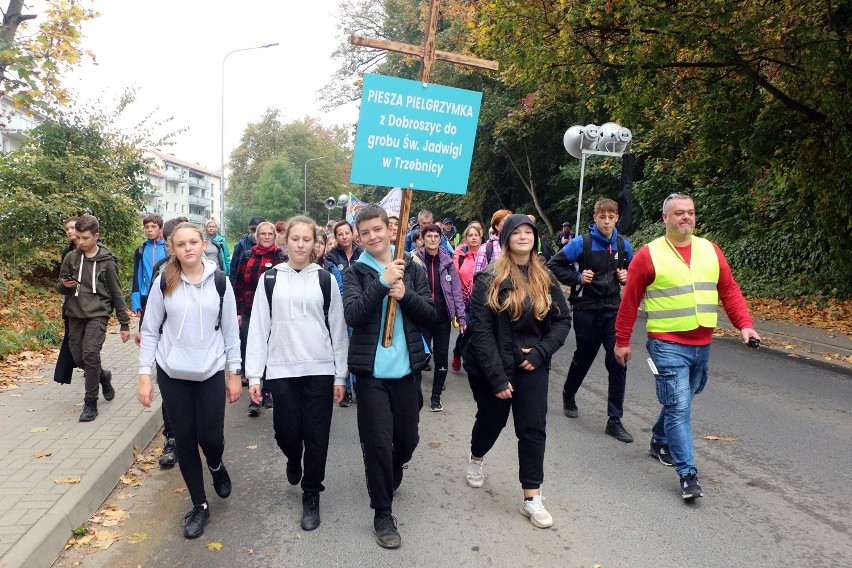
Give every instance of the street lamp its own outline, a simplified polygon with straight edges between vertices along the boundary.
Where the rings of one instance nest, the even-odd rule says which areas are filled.
[[[225,64],[228,57],[237,52],[274,47],[280,44],[276,42],[253,47],[237,49],[230,52],[225,55],[222,60],[221,89],[221,159],[220,182],[220,230],[224,235],[225,227],[225,220],[224,216],[225,202],[225,197],[224,193],[225,187],[225,152],[224,148],[225,100]]]
[[[323,159],[326,157],[321,157],[308,159],[305,163],[304,168],[304,212],[306,216],[308,212],[307,205],[307,165],[309,162]]]

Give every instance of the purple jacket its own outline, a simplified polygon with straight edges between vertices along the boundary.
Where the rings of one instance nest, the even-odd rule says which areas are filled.
[[[459,325],[467,325],[465,305],[458,270],[456,265],[443,247],[438,247],[439,272],[441,287],[446,303],[450,321],[457,317]],[[420,247],[414,255],[418,262],[422,266],[429,272],[427,265],[425,247]]]

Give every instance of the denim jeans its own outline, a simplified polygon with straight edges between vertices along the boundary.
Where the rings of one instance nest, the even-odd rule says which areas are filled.
[[[648,339],[646,347],[657,369],[656,380],[656,389],[658,400],[663,406],[658,419],[652,429],[654,439],[659,443],[668,444],[670,452],[679,476],[698,473],[694,461],[694,448],[691,421],[691,407],[693,397],[701,392],[706,384],[710,345],[697,346],[680,344],[656,339]]]

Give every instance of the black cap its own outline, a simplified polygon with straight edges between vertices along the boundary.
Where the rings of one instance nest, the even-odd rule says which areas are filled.
[[[510,234],[521,225],[526,224],[530,226],[533,230],[536,243],[538,242],[539,235],[538,230],[528,216],[523,214],[514,214],[507,217],[506,218],[500,232],[500,240],[501,248],[505,250],[507,247]]]
[[[452,224],[452,222],[453,222],[451,218],[447,217],[448,218],[444,218],[443,221],[444,224]]]
[[[562,227],[570,227],[570,223],[566,221],[562,223]]]
[[[264,217],[260,216],[256,216],[251,218],[248,225],[251,227],[252,226],[256,227],[261,223],[262,223],[266,221]]]

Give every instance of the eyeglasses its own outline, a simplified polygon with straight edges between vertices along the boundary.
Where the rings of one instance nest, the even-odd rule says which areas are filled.
[[[683,193],[677,192],[671,194],[664,199],[661,210],[664,212],[669,202],[675,199],[688,199],[692,200],[692,197]]]

